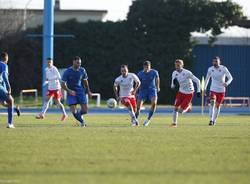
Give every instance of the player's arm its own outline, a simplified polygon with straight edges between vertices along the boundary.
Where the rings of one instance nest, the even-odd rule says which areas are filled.
[[[66,70],[63,75],[61,82],[61,86],[63,90],[64,89],[66,91],[68,91],[66,92],[73,96],[76,96],[76,92],[68,88],[66,81],[67,81],[68,75],[68,74],[67,70]]]
[[[197,89],[197,97],[200,97],[201,88],[200,81],[196,76],[191,73],[191,77],[192,81],[194,81],[196,83]]]
[[[209,69],[208,68],[207,76],[206,74],[205,82],[203,83],[205,83],[204,87],[204,91],[206,91],[209,81],[211,77],[211,73]]]
[[[135,95],[137,92],[141,84],[141,82],[139,78],[134,74],[133,76],[135,83],[134,90],[132,91],[132,95]]]
[[[8,94],[11,94],[11,87],[9,82],[8,75],[7,71],[4,71],[3,74],[3,80],[6,86],[6,88],[8,92]]]
[[[91,98],[92,97],[92,93],[90,89],[88,79],[84,79],[83,82],[83,84],[89,97]]]
[[[73,96],[76,96],[76,92],[68,88],[68,87],[65,81],[61,81],[61,85],[62,89],[66,90],[64,91],[68,91],[66,92]]]
[[[58,80],[61,80],[61,76],[57,68],[55,66],[56,75]]]
[[[82,81],[87,94],[88,94],[89,98],[92,98],[92,93],[89,86],[88,77],[86,70],[83,71]]]
[[[175,83],[174,85],[175,76],[173,71],[171,81],[171,89],[175,89]]]
[[[43,86],[46,86],[49,82],[47,71],[46,69],[46,78],[43,84]]]
[[[233,78],[231,74],[226,67],[226,72],[225,73],[227,80],[224,85],[226,88],[229,84],[230,86],[231,81],[232,83]]]
[[[157,92],[160,92],[161,88],[160,87],[160,77],[158,72],[156,72],[156,76],[155,81],[157,89]]]
[[[113,90],[115,95],[116,100],[119,101],[120,100],[119,95],[119,81],[120,80],[116,79],[113,86]]]

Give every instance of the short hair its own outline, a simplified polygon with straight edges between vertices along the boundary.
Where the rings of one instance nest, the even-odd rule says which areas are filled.
[[[75,60],[80,60],[82,59],[78,56],[76,56],[72,59]]]
[[[216,56],[212,59],[215,60],[220,60],[220,57],[218,56]]]
[[[122,63],[121,68],[127,68],[128,70],[128,65],[127,64],[123,64]]]
[[[53,60],[50,56],[49,58],[48,56],[47,61],[52,60]]]
[[[6,57],[8,57],[8,53],[6,52],[2,52],[0,56],[3,61],[4,59],[5,61]]]
[[[180,64],[184,65],[184,61],[181,59],[177,59],[176,58],[175,63],[182,63]]]
[[[144,61],[143,63],[143,66],[151,66],[151,62],[147,60],[148,61]]]

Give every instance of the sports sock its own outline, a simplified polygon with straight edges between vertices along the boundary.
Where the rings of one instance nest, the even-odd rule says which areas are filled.
[[[64,116],[65,114],[66,116],[66,112],[64,106],[60,101],[59,104],[58,104]]]
[[[130,110],[128,110],[129,113],[132,119],[136,119],[136,115],[135,115],[134,111]]]
[[[84,122],[79,112],[75,112],[77,113],[72,113],[76,120],[80,122],[81,123],[83,123]]]
[[[13,114],[14,108],[12,107],[8,107],[8,111],[7,109],[8,113],[8,124],[12,124],[13,122]]]
[[[154,113],[154,111],[150,110],[148,114],[148,118],[146,119],[150,120],[152,117]]]
[[[177,125],[178,113],[179,112],[174,110],[173,113],[173,124]]]
[[[220,107],[216,107],[214,111],[214,114],[212,120],[213,122],[217,122],[216,121],[219,115],[220,111]]]
[[[135,117],[138,118],[140,114],[140,110],[139,110],[135,113]]]
[[[215,108],[214,103],[211,103],[209,109],[209,113],[210,121],[213,121],[214,111],[215,113]]]
[[[51,101],[45,101],[43,107],[42,108],[42,112],[40,112],[44,115],[48,109],[49,105],[49,102]]]

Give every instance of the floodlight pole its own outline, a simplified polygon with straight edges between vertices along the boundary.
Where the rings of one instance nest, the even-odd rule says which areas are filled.
[[[48,57],[53,58],[54,44],[54,37],[53,39],[54,33],[54,0],[44,0],[44,4],[43,21],[43,49],[42,68],[42,74],[43,83],[41,84],[44,84],[46,77],[45,69],[47,65],[46,60]],[[46,95],[46,88],[44,87],[42,87],[42,92],[43,102],[44,102]]]

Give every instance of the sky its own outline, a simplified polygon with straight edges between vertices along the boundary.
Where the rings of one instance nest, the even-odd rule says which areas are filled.
[[[66,9],[81,9],[108,10],[108,13],[104,20],[109,20],[113,21],[122,20],[126,19],[126,16],[129,9],[129,7],[132,3],[133,0],[61,0],[61,8]],[[37,8],[41,9],[43,6],[43,0],[0,0],[0,7],[5,6],[6,6],[14,8],[24,8],[29,1],[30,1],[28,8]],[[250,18],[250,0],[233,0],[233,1],[238,3],[239,4],[243,7],[244,14]],[[217,1],[224,1],[222,0],[214,0]]]

